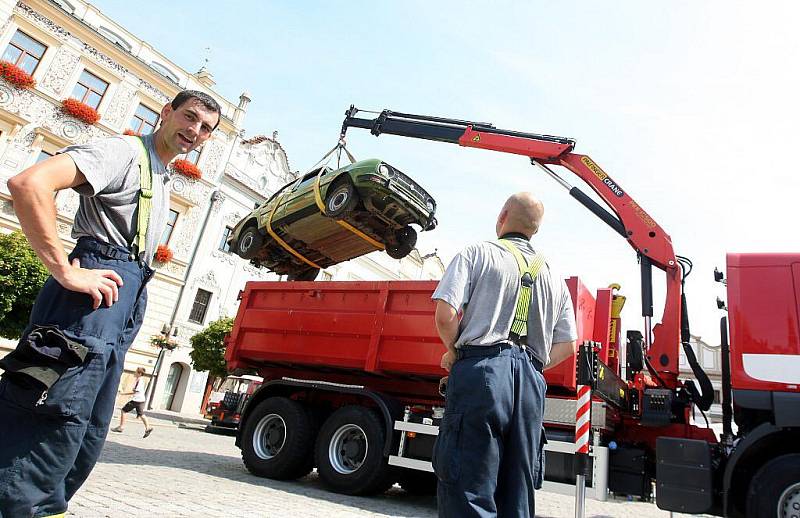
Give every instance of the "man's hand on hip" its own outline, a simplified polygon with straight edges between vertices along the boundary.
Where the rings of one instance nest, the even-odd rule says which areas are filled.
[[[93,309],[97,309],[104,300],[108,307],[119,300],[118,289],[123,285],[122,277],[114,271],[105,269],[87,269],[81,268],[79,259],[75,258],[69,267],[65,268],[59,275],[54,274],[54,278],[67,290],[88,294],[93,300]]]
[[[440,366],[444,369],[449,372],[451,370],[452,366],[456,360],[456,352],[450,349],[449,349],[441,356]]]

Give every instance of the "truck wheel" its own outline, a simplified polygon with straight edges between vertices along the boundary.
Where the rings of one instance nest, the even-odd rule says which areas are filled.
[[[415,246],[417,241],[417,232],[410,226],[406,226],[397,231],[395,235],[396,239],[396,243],[386,247],[386,252],[392,259],[401,259],[409,254]]]
[[[258,230],[256,226],[250,226],[243,230],[236,242],[236,252],[241,258],[248,259],[252,259],[256,256],[263,245],[263,237]]]
[[[325,203],[325,215],[332,218],[340,219],[350,213],[355,209],[358,202],[358,194],[352,183],[348,181],[342,181],[333,186],[326,196]]]
[[[366,495],[380,493],[388,489],[392,482],[390,478],[392,471],[383,454],[385,438],[385,425],[375,412],[361,406],[346,406],[336,411],[326,420],[321,429],[316,444],[316,462],[320,480],[335,492],[351,495]]]
[[[752,480],[748,489],[747,500],[747,516],[772,517],[780,518],[800,515],[800,454],[786,454],[769,461],[757,471]]]
[[[258,404],[247,420],[242,437],[242,458],[247,469],[255,475],[274,479],[294,479],[307,475],[313,468],[314,427],[312,418],[304,407],[299,403],[283,397],[271,397]]]
[[[436,475],[433,473],[408,469],[401,469],[398,477],[400,486],[408,493],[413,495],[428,496],[437,494],[437,487],[438,481]]]

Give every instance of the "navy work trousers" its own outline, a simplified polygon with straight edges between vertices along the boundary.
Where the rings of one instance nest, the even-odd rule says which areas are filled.
[[[455,362],[450,372],[447,389],[445,412],[434,449],[433,466],[438,479],[438,508],[440,517],[464,518],[477,517],[533,517],[535,509],[534,490],[542,486],[544,443],[543,419],[546,385],[543,375],[535,368],[527,352],[514,345],[486,355],[467,356]]]
[[[68,291],[51,277],[46,282],[35,302],[28,327],[22,339],[39,326],[55,326],[67,339],[84,345],[89,350],[83,362],[66,370],[45,394],[41,388],[5,373],[0,381],[0,518],[46,516],[66,511],[68,502],[89,475],[101,452],[113,414],[118,387],[126,353],[142,324],[146,303],[146,285],[154,270],[130,257],[126,249],[109,245],[87,238],[81,238],[68,259],[78,258],[83,269],[112,269],[122,277],[124,285],[119,288],[119,300],[109,308],[104,303],[97,309],[93,309],[90,295]]]

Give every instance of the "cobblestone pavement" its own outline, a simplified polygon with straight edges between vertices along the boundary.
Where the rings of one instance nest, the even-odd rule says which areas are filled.
[[[245,470],[233,437],[209,434],[196,427],[186,428],[167,421],[153,419],[156,429],[148,439],[142,439],[143,426],[136,420],[129,420],[123,433],[110,433],[102,458],[86,483],[71,502],[69,516],[85,517],[178,516],[230,517],[235,516],[304,518],[309,517],[436,517],[436,501],[434,497],[411,496],[396,486],[383,495],[375,497],[351,497],[325,491],[315,473],[297,481],[283,482],[255,477]],[[668,517],[669,513],[659,510],[654,504],[616,501],[602,502],[587,500],[586,517]],[[537,517],[574,517],[573,497],[540,491],[537,495]]]

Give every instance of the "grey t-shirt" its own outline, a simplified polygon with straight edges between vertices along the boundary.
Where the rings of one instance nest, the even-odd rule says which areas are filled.
[[[446,270],[432,297],[447,303],[458,311],[464,309],[455,346],[468,345],[490,345],[507,340],[513,319],[520,285],[519,271],[515,258],[503,245],[496,241],[488,241],[468,246],[455,257]],[[576,341],[577,333],[572,302],[565,282],[545,264],[537,276],[532,287],[532,297],[528,318],[528,344],[537,359],[547,366],[552,343]],[[528,240],[514,237],[509,240],[518,248],[529,262],[535,252]]]
[[[81,196],[72,231],[73,239],[88,236],[109,243],[128,247],[134,241],[138,223],[138,205],[140,185],[139,159],[140,155],[138,144],[128,141],[130,137],[112,136],[84,144],[69,146],[58,152],[70,156],[81,173],[86,177],[87,183],[74,188]],[[145,135],[143,140],[149,153],[153,180],[152,209],[146,235],[146,260],[150,265],[159,240],[166,224],[169,210],[169,185],[170,175],[156,153],[152,135]]]

